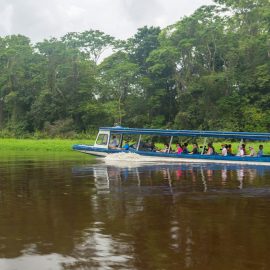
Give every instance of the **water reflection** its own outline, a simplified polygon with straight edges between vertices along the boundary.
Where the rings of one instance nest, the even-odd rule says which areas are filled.
[[[107,162],[90,166],[74,167],[71,172],[76,176],[85,176],[94,177],[96,188],[98,193],[103,193],[128,188],[132,189],[136,186],[141,187],[138,189],[141,193],[143,187],[146,193],[153,192],[157,189],[166,193],[170,192],[175,194],[183,192],[201,192],[226,191],[235,192],[240,189],[247,188],[253,188],[256,192],[256,187],[262,185],[261,181],[265,178],[265,174],[269,174],[270,170],[267,166],[228,165],[210,164],[162,164],[154,165],[153,163],[147,164],[139,163],[131,164]],[[137,185],[133,185],[135,181]]]
[[[117,164],[98,162],[92,164],[58,160],[52,162],[27,160],[0,164],[0,269],[54,270],[79,269],[190,269],[194,270],[223,269],[268,269],[270,265],[268,250],[270,243],[270,232],[269,228],[270,216],[269,208],[270,198],[270,168],[246,166],[189,164],[139,164],[121,163]]]

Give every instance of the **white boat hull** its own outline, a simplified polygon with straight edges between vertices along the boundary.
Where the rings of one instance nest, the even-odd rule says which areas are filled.
[[[203,156],[199,155],[193,158],[191,154],[186,157],[182,155],[178,157],[166,156],[144,155],[140,153],[130,152],[126,151],[124,152],[108,153],[104,151],[86,150],[78,150],[78,151],[86,154],[93,155],[99,157],[104,157],[108,160],[118,161],[141,162],[156,162],[154,163],[160,162],[183,163],[204,163],[227,164],[236,164],[259,165],[270,166],[270,162],[258,160],[255,160],[258,158],[252,158],[248,160],[245,159],[241,160],[241,158],[237,157],[237,160],[233,160],[232,157],[228,157],[228,159],[222,158],[224,159],[217,159],[213,158],[209,159],[209,156]]]

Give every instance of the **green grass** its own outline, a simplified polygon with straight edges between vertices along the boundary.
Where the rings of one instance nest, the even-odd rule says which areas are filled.
[[[41,154],[45,152],[50,153],[75,153],[72,149],[72,145],[77,144],[93,144],[95,140],[81,139],[76,140],[66,139],[8,139],[0,139],[0,154],[4,152],[33,152]],[[262,144],[264,145],[264,154],[270,154],[270,143],[260,142],[251,142],[246,144],[246,150],[250,146],[254,147],[256,151],[258,151],[259,145]],[[220,150],[222,142],[214,142],[213,144],[217,152],[221,152]],[[237,148],[240,143],[232,143],[233,153],[237,153]],[[163,144],[157,142],[156,146],[161,149],[164,148]],[[190,143],[187,149],[192,150],[192,144]],[[175,148],[175,142],[172,146],[173,151]],[[203,145],[200,142],[199,145]]]
[[[93,144],[92,140],[82,140],[60,139],[0,139],[0,151],[6,151],[4,152],[13,151],[25,151],[48,152],[72,152],[72,145],[77,144]]]
[[[85,161],[89,162],[89,161],[94,158],[90,155],[83,154],[72,150],[72,145],[77,144],[93,144],[94,141],[85,139],[83,140],[59,139],[7,139],[0,139],[0,162],[6,161],[31,159],[32,160],[68,160]]]

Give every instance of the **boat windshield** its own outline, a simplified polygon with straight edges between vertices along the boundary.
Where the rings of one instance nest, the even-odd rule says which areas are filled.
[[[98,139],[97,137],[96,144],[99,145],[107,145],[108,139],[108,134],[99,134]]]

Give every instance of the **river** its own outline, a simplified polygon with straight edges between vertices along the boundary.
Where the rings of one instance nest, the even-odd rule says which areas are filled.
[[[8,270],[121,269],[163,269],[218,270],[270,269],[270,258],[269,254],[270,240],[270,167],[202,164],[155,164],[132,161],[108,161],[86,158],[80,159],[75,156],[38,156],[10,155],[0,158],[0,270]]]

